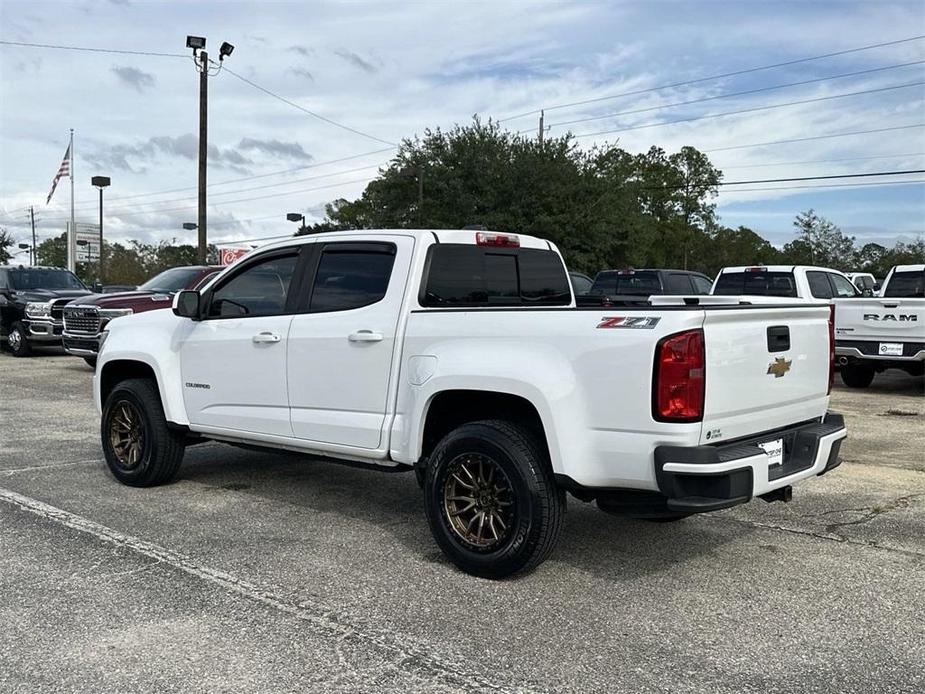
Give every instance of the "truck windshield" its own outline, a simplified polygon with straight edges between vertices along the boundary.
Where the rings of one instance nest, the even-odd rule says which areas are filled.
[[[724,272],[720,276],[713,291],[713,295],[757,295],[764,296],[797,297],[797,292],[793,272],[775,272],[763,271]]]
[[[597,274],[589,294],[596,295],[643,295],[660,294],[662,290],[658,273],[653,271],[604,271]]]
[[[192,286],[203,272],[198,268],[179,267],[166,270],[139,286],[138,289],[142,291],[169,292],[174,292],[182,290]]]
[[[921,271],[913,271],[895,272],[890,279],[885,288],[884,293],[884,297],[902,298],[925,297],[925,270]]]
[[[77,289],[82,290],[87,289],[76,276],[67,270],[59,269],[35,269],[26,268],[10,270],[9,274],[11,287],[16,290],[47,289]]]

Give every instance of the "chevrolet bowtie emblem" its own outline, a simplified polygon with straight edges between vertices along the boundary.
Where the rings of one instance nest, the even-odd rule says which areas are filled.
[[[781,378],[790,370],[792,362],[781,357],[778,357],[769,365],[766,373],[769,375],[773,374],[775,378]]]

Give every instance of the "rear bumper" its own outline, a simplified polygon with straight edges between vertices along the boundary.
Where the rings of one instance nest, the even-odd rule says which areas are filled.
[[[901,362],[916,362],[925,361],[925,343],[899,340],[893,341],[903,344],[903,354],[882,356],[878,353],[880,343],[876,341],[860,340],[836,340],[836,355],[858,359],[869,360]]]
[[[674,512],[691,513],[710,511],[735,506],[812,476],[822,475],[840,464],[839,453],[841,442],[847,436],[843,416],[829,412],[821,422],[814,422],[765,433],[757,437],[721,446],[698,446],[692,447],[660,446],[655,449],[656,478],[660,493],[665,497],[668,509]],[[777,440],[782,438],[784,449],[783,464],[771,466],[769,456],[758,444]]]

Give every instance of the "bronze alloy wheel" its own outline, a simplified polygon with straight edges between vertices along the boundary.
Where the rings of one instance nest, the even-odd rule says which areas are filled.
[[[467,544],[482,550],[489,550],[505,541],[513,528],[514,493],[509,479],[497,462],[487,455],[476,453],[467,453],[458,456],[450,463],[449,472],[443,484],[444,511],[450,527],[457,536]]]
[[[120,465],[127,470],[135,468],[140,462],[144,453],[145,437],[145,429],[141,414],[134,404],[126,400],[120,400],[112,409],[109,422],[109,436],[112,449]]]

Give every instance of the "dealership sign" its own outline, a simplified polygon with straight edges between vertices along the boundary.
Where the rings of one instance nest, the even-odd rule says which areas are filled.
[[[222,248],[220,251],[220,264],[224,266],[232,264],[249,252],[252,249],[246,248]]]

